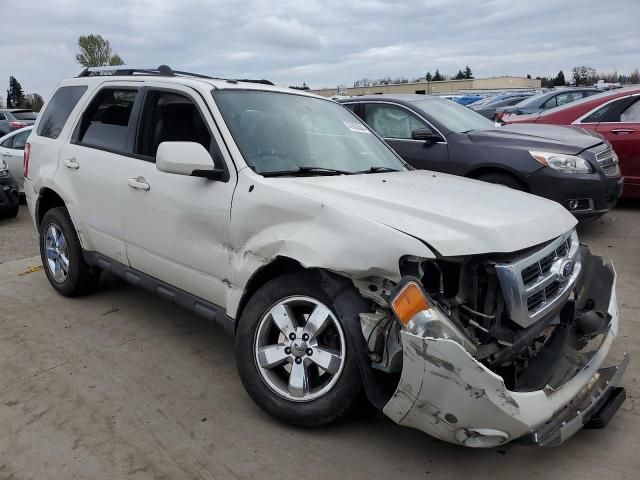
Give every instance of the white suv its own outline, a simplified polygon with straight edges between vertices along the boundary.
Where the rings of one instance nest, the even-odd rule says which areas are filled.
[[[160,68],[147,70],[124,67],[91,69],[60,84],[36,124],[25,151],[25,193],[40,239],[42,260],[51,285],[66,297],[85,293],[96,285],[100,271],[108,271],[221,324],[235,338],[238,371],[249,394],[262,409],[284,421],[300,425],[321,425],[347,414],[364,391],[370,402],[399,424],[415,427],[444,440],[468,446],[491,447],[517,438],[539,444],[560,443],[585,425],[604,425],[624,399],[624,390],[617,386],[627,361],[626,356],[618,368],[600,369],[618,329],[614,269],[577,242],[574,218],[558,204],[506,188],[452,176],[411,169],[353,113],[333,101],[260,82],[217,79]]]

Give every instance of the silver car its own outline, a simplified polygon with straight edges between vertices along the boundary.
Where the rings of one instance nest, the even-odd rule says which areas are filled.
[[[23,169],[23,157],[25,145],[33,127],[29,126],[15,131],[0,138],[0,158],[5,161],[8,166],[11,173],[15,178],[18,183],[20,193],[24,194],[23,186],[24,182]]]

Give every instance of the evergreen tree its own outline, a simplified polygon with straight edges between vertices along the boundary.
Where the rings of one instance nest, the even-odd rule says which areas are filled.
[[[464,78],[467,79],[472,79],[474,78],[472,74],[472,72],[469,66],[467,65],[464,72]]]
[[[22,88],[20,84],[14,76],[10,76],[9,89],[7,92],[7,108],[17,108],[23,103],[24,99],[24,93]]]
[[[432,81],[433,78],[431,73],[432,72],[428,71],[425,77],[425,80],[429,82]]]
[[[460,80],[465,78],[465,75],[460,69],[454,78],[457,80]]]
[[[440,73],[438,69],[436,69],[436,71],[433,77],[433,81],[440,81],[444,80],[443,76]]]
[[[566,84],[566,82],[564,74],[562,70],[557,74],[557,75],[554,81],[554,85],[557,86],[565,86]]]

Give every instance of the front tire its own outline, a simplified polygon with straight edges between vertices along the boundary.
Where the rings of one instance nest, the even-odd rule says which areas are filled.
[[[345,415],[359,398],[362,390],[362,384],[354,350],[333,304],[320,287],[320,283],[312,273],[284,275],[269,282],[257,291],[249,301],[241,316],[236,335],[236,363],[243,385],[256,404],[267,413],[284,422],[302,426],[318,426],[332,422]]]
[[[78,296],[86,293],[93,289],[98,282],[100,271],[92,268],[84,261],[82,248],[78,237],[67,210],[62,207],[56,207],[46,212],[40,225],[40,253],[45,272],[51,284],[61,295],[69,297]]]

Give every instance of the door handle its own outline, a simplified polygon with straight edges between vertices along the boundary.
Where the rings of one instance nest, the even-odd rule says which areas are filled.
[[[71,158],[65,159],[63,161],[64,166],[70,169],[74,169],[74,170],[79,168],[79,164],[76,159],[77,158],[72,157]]]
[[[2,157],[9,158],[13,156],[12,154],[8,153],[2,153]]]
[[[616,128],[611,130],[611,132],[615,134],[630,134],[635,132],[635,130],[630,128]]]
[[[139,176],[140,177],[133,178],[129,178],[128,181],[129,186],[135,189],[137,189],[146,191],[150,190],[150,186],[143,177]]]

